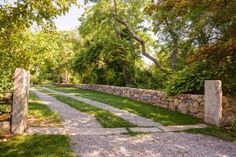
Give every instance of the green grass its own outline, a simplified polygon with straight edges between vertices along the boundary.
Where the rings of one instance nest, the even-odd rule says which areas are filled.
[[[31,126],[40,126],[43,122],[46,125],[57,125],[61,124],[61,120],[58,114],[54,112],[39,99],[34,93],[30,92],[29,107],[29,115],[30,119],[33,119],[33,123],[30,123]]]
[[[68,97],[53,93],[49,91],[43,89],[37,88],[41,91],[55,97],[56,99],[69,105],[77,109],[82,112],[84,112],[94,116],[99,123],[105,128],[111,128],[130,127],[134,127],[137,126],[119,117],[114,115],[111,113],[107,111],[96,107],[82,102]]]
[[[122,134],[127,135],[131,137],[137,137],[137,136],[141,137],[147,135],[151,134],[150,133],[144,132],[135,132],[130,129],[131,128],[127,128],[125,129],[129,132],[128,133],[124,133]]]
[[[75,157],[75,155],[71,149],[70,146],[68,137],[63,135],[40,135],[37,134],[33,135],[17,136],[10,139],[6,142],[0,142],[0,156],[3,157]]]
[[[231,130],[227,130],[223,128],[221,128],[214,126],[210,126],[206,128],[192,129],[186,130],[185,132],[197,134],[201,134],[208,135],[219,138],[225,140],[230,141],[234,143],[236,143],[236,131]]]
[[[149,104],[136,101],[129,99],[129,98],[117,96],[105,93],[88,90],[78,89],[79,88],[65,87],[48,87],[50,88],[59,91],[67,93],[73,93],[79,96],[106,103],[110,105],[127,111],[147,118],[151,119],[164,125],[181,125],[196,124],[201,122],[200,120],[191,116],[178,112],[169,110],[156,106],[151,105]]]

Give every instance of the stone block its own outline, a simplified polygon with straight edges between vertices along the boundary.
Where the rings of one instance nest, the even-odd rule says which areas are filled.
[[[169,109],[170,109],[174,111],[175,111],[177,106],[175,105],[173,104],[175,103],[169,103]]]
[[[198,107],[193,105],[190,105],[189,107],[189,111],[194,114],[198,113],[199,111]]]
[[[206,81],[205,82],[205,86],[204,103],[205,101],[204,110],[204,121],[207,123],[219,126],[222,116],[222,92],[221,81],[219,80],[208,80]]]
[[[30,77],[30,73],[23,69],[17,68],[15,71],[13,79],[14,79],[14,85],[13,98],[12,113],[11,132],[14,134],[23,134],[26,128],[26,124],[28,112],[28,101],[29,95]]]
[[[198,98],[198,95],[191,95],[191,98],[195,100],[199,99]]]
[[[10,131],[10,121],[3,121],[5,122],[0,122],[0,132],[5,133],[11,132]]]
[[[174,101],[174,105],[177,106],[179,102],[177,98],[175,98]]]
[[[183,113],[188,113],[188,106],[185,104],[182,103],[178,105],[178,109],[177,110]]]
[[[200,119],[204,119],[204,114],[205,113],[201,112],[194,115],[194,116]]]

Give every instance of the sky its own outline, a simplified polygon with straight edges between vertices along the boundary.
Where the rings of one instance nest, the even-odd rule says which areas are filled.
[[[78,0],[79,4],[81,4],[81,8],[75,7],[77,6],[72,6],[67,14],[66,14],[62,16],[58,16],[58,17],[59,18],[55,19],[55,23],[58,30],[71,30],[77,28],[79,26],[79,22],[78,18],[84,13],[84,10],[82,5],[84,4],[84,0]]]
[[[64,15],[56,17],[58,18],[54,20],[57,28],[59,30],[71,30],[77,28],[79,26],[79,22],[78,18],[84,13],[83,4],[84,6],[84,0],[77,0],[81,6],[80,8],[79,8],[74,5],[70,8],[69,12]],[[4,3],[15,4],[13,3],[17,1],[15,0],[7,0],[3,2],[4,1],[0,0],[0,4]]]

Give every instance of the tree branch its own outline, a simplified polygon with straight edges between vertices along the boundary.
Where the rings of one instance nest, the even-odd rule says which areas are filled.
[[[160,65],[160,64],[157,59],[153,57],[149,54],[146,51],[146,44],[144,40],[138,35],[136,33],[131,27],[132,26],[129,26],[128,22],[119,18],[114,14],[113,15],[114,19],[119,23],[123,25],[127,28],[129,32],[133,37],[135,40],[139,42],[142,48],[142,55],[149,59],[162,71],[166,73],[168,72]]]

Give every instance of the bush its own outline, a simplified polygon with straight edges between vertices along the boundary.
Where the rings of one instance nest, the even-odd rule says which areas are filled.
[[[13,85],[13,82],[11,78],[12,78],[12,72],[10,71],[2,71],[4,70],[0,71],[0,92],[7,91],[11,90]]]
[[[207,69],[207,65],[204,63],[195,63],[187,67],[182,70],[171,75],[167,82],[166,92],[171,95],[175,95],[181,93],[203,93],[204,83],[205,80],[210,79],[212,74],[211,74],[210,70]]]
[[[154,69],[154,70],[150,68],[151,69],[141,69],[137,68],[135,74],[133,78],[133,80],[132,84],[129,84],[129,87],[141,88],[150,89],[155,89],[159,90],[163,89],[165,85],[166,79],[168,77],[167,74],[164,73],[158,70]]]

